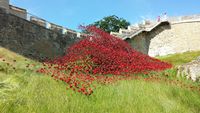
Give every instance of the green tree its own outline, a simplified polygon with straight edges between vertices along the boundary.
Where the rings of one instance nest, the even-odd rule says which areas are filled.
[[[127,28],[130,24],[131,23],[122,18],[117,17],[116,15],[111,15],[113,16],[108,16],[103,18],[103,19],[100,20],[95,22],[92,24],[90,25],[93,25],[104,30],[105,31],[109,33],[112,31],[114,32],[118,32],[120,28]]]

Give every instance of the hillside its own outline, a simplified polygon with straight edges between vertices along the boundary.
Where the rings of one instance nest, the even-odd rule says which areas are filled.
[[[175,69],[166,70],[165,72],[153,73],[158,79],[154,81],[148,81],[145,75],[141,75],[141,79],[126,80],[117,82],[112,84],[106,85],[97,84],[95,92],[90,96],[82,95],[71,90],[66,90],[66,84],[60,81],[57,81],[50,77],[42,74],[36,73],[36,70],[40,68],[41,64],[14,53],[6,49],[0,48],[0,112],[3,113],[72,113],[163,113],[161,112],[170,113],[200,113],[200,94],[199,90],[200,84],[191,82],[183,79],[179,79],[175,77],[176,72]],[[163,60],[171,62],[176,65],[188,62],[189,61],[200,55],[200,52],[190,52],[182,54],[174,55],[160,58]]]

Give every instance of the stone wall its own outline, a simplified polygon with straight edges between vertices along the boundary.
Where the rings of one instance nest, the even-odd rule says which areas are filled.
[[[0,0],[0,8],[5,9],[7,13],[10,13],[22,18],[26,19],[27,17],[27,13],[26,9],[21,8],[11,5],[9,5],[9,1],[11,0]]]
[[[15,6],[9,5],[9,13],[10,13],[17,16],[22,18],[25,19],[27,18],[27,11],[26,10]]]
[[[167,29],[167,26],[160,27],[160,28],[150,33],[149,34],[146,38],[150,38],[151,39],[150,42],[148,54],[151,56],[160,56],[177,53],[180,53],[188,51],[195,51],[200,50],[200,21],[196,21],[192,22],[185,22],[181,23],[171,24],[169,29]],[[162,29],[164,29],[162,32],[158,31]]]
[[[0,9],[0,46],[8,49],[15,52],[30,58],[37,59],[41,59],[46,57],[51,58],[58,56],[60,56],[64,54],[67,47],[79,40],[81,39],[79,37],[78,39],[76,34],[71,34],[69,33],[64,35],[59,33],[58,32],[47,29],[46,28],[29,21],[28,21],[17,16],[11,14],[7,14],[5,11]]]
[[[191,21],[187,22],[178,22],[169,24],[165,23],[162,24],[156,27],[152,30],[148,32],[143,32],[127,40],[132,46],[132,47],[141,52],[147,54],[151,56],[162,56],[170,54],[186,52],[187,51],[195,51],[200,50],[200,21]]]
[[[0,0],[0,8],[3,8],[7,10],[8,12],[9,10],[9,0]]]
[[[146,54],[148,53],[148,40],[146,38],[147,33],[145,32],[143,32],[133,38],[129,39],[131,38],[126,39],[127,43],[128,41],[130,45],[136,50]]]
[[[148,54],[150,49],[150,46],[151,42],[157,35],[158,34],[164,31],[165,30],[170,29],[170,26],[168,22],[163,22],[165,23],[162,23],[157,26],[149,32],[147,31],[143,31],[137,35],[134,35],[134,37],[126,39],[127,42],[136,50],[141,52],[145,54]]]

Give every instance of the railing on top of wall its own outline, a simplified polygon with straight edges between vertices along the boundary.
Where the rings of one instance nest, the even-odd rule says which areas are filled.
[[[164,17],[160,17],[159,21],[158,20],[158,19],[153,20],[149,20],[151,24],[148,26],[149,25],[145,25],[145,27],[151,27],[151,26],[156,24],[157,23],[163,21],[170,21],[168,22],[173,23],[185,22],[190,21],[198,21],[196,20],[200,21],[200,13],[199,15],[195,15],[183,16],[169,17],[168,16]]]
[[[175,23],[186,22],[191,21],[189,22],[194,21],[200,21],[200,13],[199,15],[195,15],[185,16],[169,17],[168,16],[164,17],[160,17],[160,19],[156,18],[158,19],[153,20],[146,20],[147,21],[149,21],[150,24],[145,24],[145,20],[144,21],[143,23],[139,24],[137,24],[140,29],[142,29],[142,27],[146,28],[150,28],[158,23],[158,22],[167,21],[171,23]]]
[[[53,23],[41,18],[37,16],[27,12],[27,16],[26,20],[27,20],[41,26],[46,28],[60,33],[64,35],[70,34],[75,35],[77,35],[75,36],[79,38],[81,37],[81,33],[74,30],[69,29]]]
[[[179,22],[183,21],[194,20],[195,21],[196,20],[200,20],[200,15],[191,15],[189,16],[182,16],[172,17],[168,17],[168,21],[173,22]]]

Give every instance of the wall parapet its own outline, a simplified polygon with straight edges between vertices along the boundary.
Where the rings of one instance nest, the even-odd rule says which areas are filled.
[[[177,24],[188,23],[196,22],[200,22],[200,18],[198,19],[186,20],[179,21],[171,22],[171,25]]]
[[[74,30],[69,29],[59,25],[53,23],[39,17],[30,13],[27,13],[27,17],[26,20],[27,20],[41,26],[46,28],[47,29],[52,30],[61,34],[66,35],[68,33],[74,34],[75,35],[79,38],[81,38],[79,34],[83,34]]]
[[[196,15],[182,16],[172,17],[168,17],[168,21],[172,22],[173,23],[177,22],[176,23],[178,22],[187,21],[193,21],[194,19],[194,21],[198,19],[200,19],[200,14],[196,14]]]
[[[9,13],[13,14],[24,19],[28,18],[27,17],[27,13],[26,9],[21,8],[11,5],[9,5]]]

